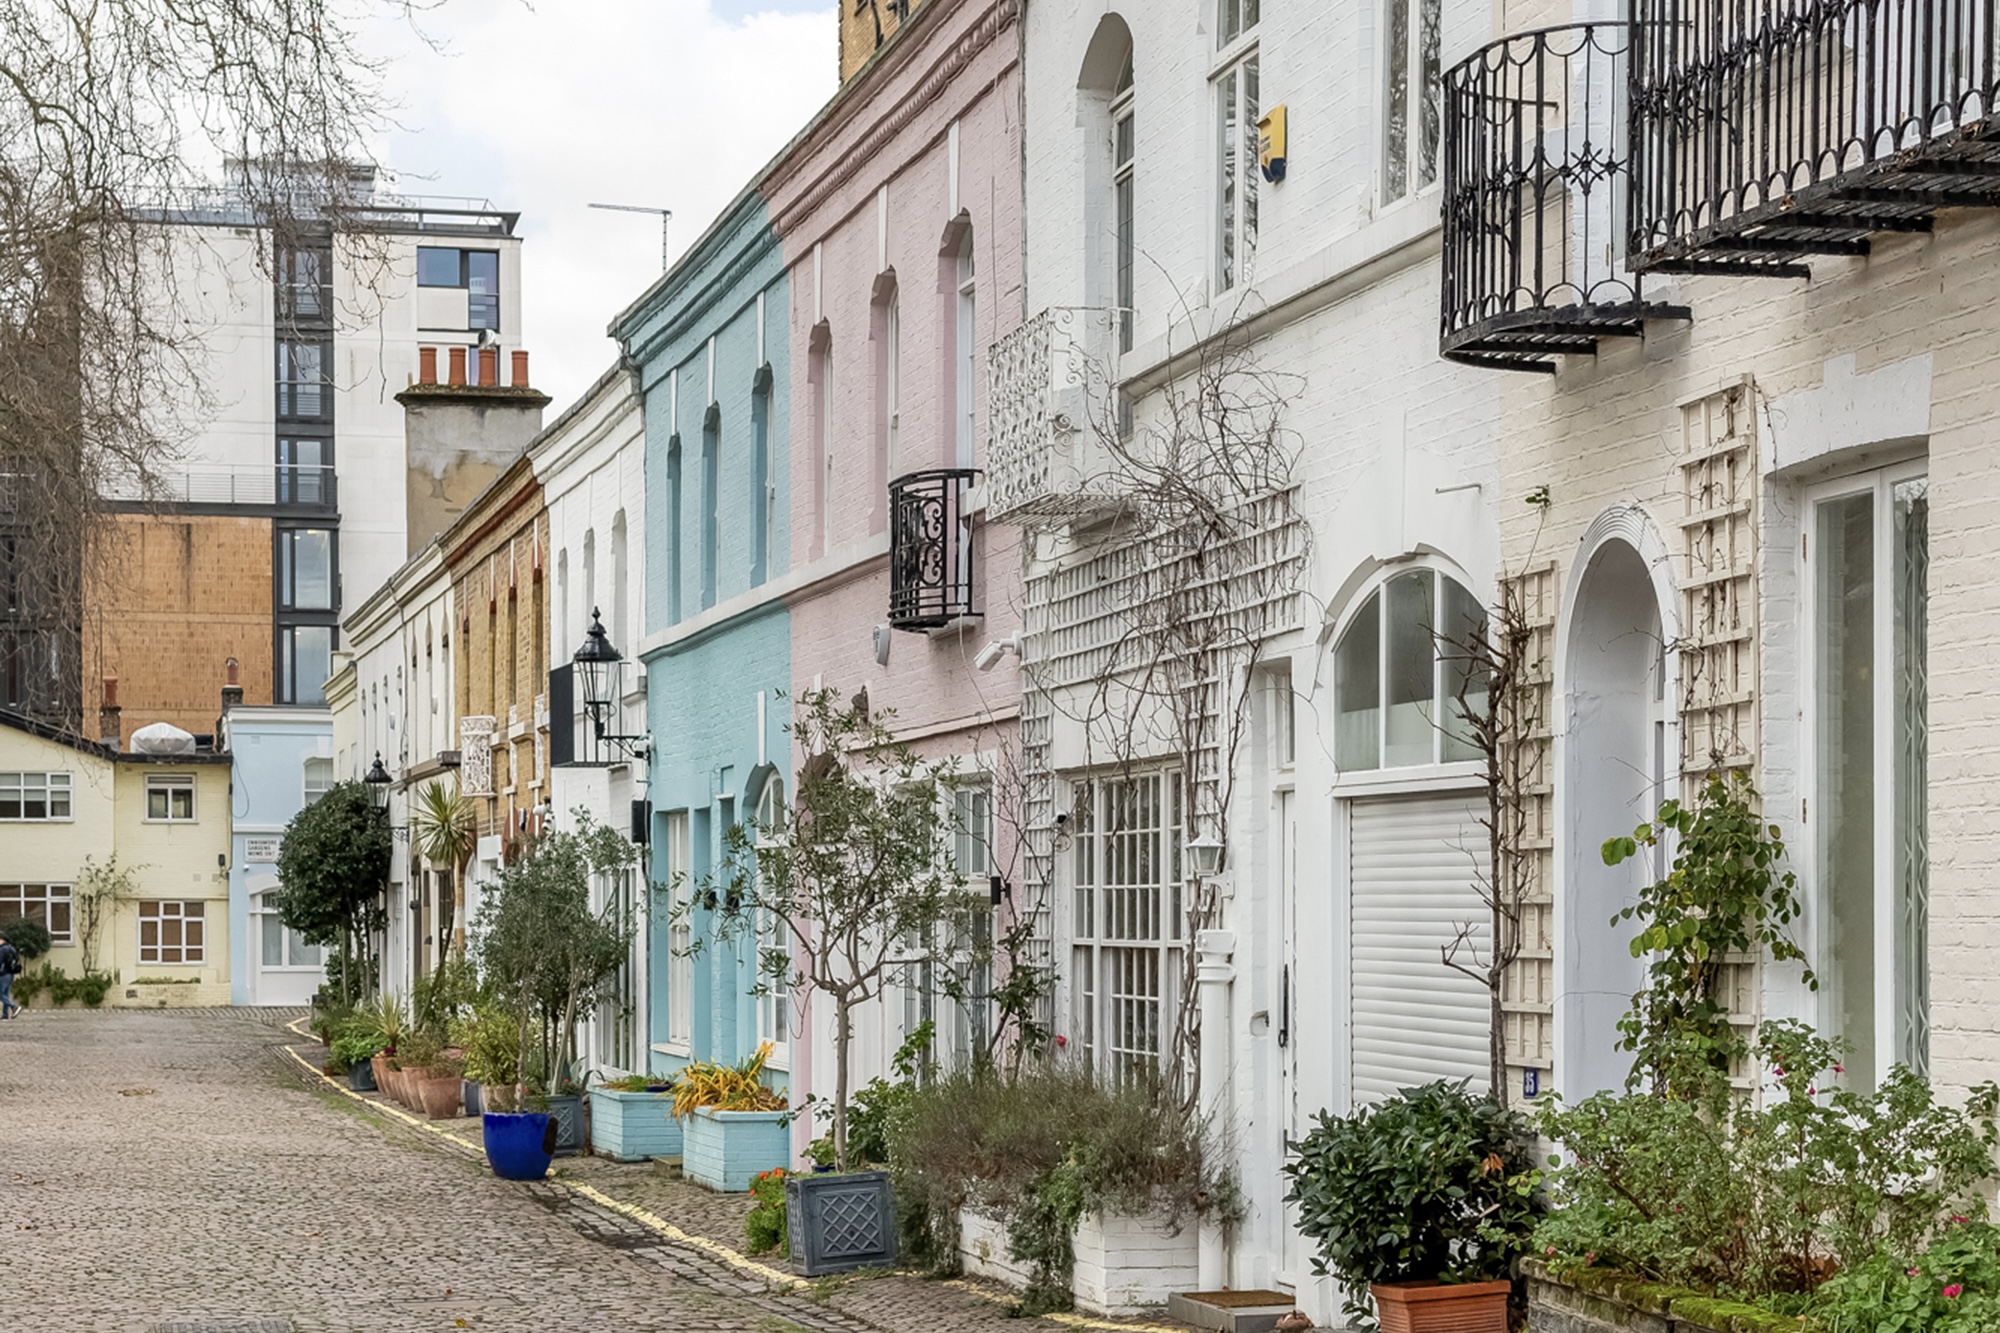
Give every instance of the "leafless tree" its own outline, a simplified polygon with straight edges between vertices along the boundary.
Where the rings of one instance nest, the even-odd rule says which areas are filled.
[[[380,65],[359,45],[361,26],[385,12],[412,18],[429,0],[0,0],[0,692],[63,726],[81,727],[81,648],[87,591],[107,548],[106,490],[149,497],[211,400],[169,245],[173,223],[194,220],[233,222],[256,236],[267,271],[303,236],[366,235],[358,221],[371,204],[354,163],[371,136],[387,124]]]

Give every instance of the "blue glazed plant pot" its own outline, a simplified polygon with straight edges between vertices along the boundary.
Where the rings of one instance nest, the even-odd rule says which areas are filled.
[[[378,1091],[371,1063],[365,1059],[351,1064],[347,1072],[348,1085],[351,1090],[365,1092]]]
[[[482,1120],[484,1144],[489,1163],[496,1175],[504,1179],[527,1181],[540,1180],[545,1176],[555,1155],[556,1124],[546,1112],[503,1113],[485,1112]]]

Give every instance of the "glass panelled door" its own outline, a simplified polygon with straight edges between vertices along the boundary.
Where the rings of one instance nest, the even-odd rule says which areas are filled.
[[[1814,498],[1806,545],[1812,601],[1811,702],[1813,777],[1807,812],[1823,922],[1818,962],[1828,1020],[1852,1046],[1851,1066],[1861,1083],[1873,1082],[1899,1062],[1923,1073],[1928,1065],[1927,889],[1927,692],[1926,635],[1928,543],[1927,479],[1915,468],[1866,474],[1822,489]]]

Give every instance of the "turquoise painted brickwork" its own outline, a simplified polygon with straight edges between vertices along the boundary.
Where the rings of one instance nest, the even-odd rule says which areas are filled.
[[[765,776],[789,754],[784,725],[791,667],[789,616],[781,601],[760,595],[789,565],[789,297],[781,247],[753,184],[658,283],[613,323],[612,331],[639,369],[645,427],[646,532],[644,541],[648,686],[655,878],[668,879],[668,822],[676,813],[688,816],[691,874],[697,882],[717,866],[727,826],[752,811]],[[746,948],[717,939],[711,914],[698,910],[690,924],[694,947],[687,1053],[654,1050],[649,1068],[669,1073],[691,1057],[734,1063],[756,1049],[755,969]],[[669,922],[663,911],[652,918],[651,1030],[658,1039],[683,1027],[671,1012]]]
[[[597,1154],[622,1162],[642,1162],[654,1157],[677,1156],[683,1152],[682,1126],[671,1114],[672,1101],[669,1095],[647,1092],[622,1092],[599,1088],[590,1089],[592,1146]]]
[[[784,1112],[715,1112],[704,1109],[693,1113],[683,1125],[683,1176],[719,1192],[747,1192],[754,1175],[779,1167],[790,1168],[790,1137]]]

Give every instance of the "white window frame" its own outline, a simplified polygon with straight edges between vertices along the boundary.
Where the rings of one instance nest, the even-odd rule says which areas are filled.
[[[691,817],[689,811],[681,810],[666,814],[664,835],[667,877],[672,905],[668,923],[667,992],[667,1024],[662,1050],[673,1055],[688,1056],[692,1055],[692,1004],[693,990],[692,923],[688,915],[692,909],[691,858]]]
[[[901,422],[901,330],[900,291],[891,293],[884,314],[885,347],[884,354],[885,436],[885,467],[887,475],[892,479],[899,475],[901,464],[900,432]]]
[[[69,883],[35,883],[14,882],[0,884],[0,919],[11,920],[18,919],[37,920],[49,933],[52,947],[67,947],[76,944],[73,885]],[[54,910],[58,904],[65,908],[64,919],[67,924],[59,931],[53,924]],[[39,891],[39,896],[31,898],[27,892],[31,889]],[[39,907],[40,916],[34,915],[30,907]]]
[[[759,953],[757,977],[761,992],[755,996],[758,1040],[770,1044],[772,1050],[766,1067],[776,1070],[789,1070],[793,991],[790,961],[784,974],[774,977],[764,969],[764,955],[782,949],[789,961],[792,957],[790,927],[774,914],[760,911],[756,927],[756,946]],[[784,826],[784,782],[774,775],[766,780],[759,792],[755,818],[755,846],[761,848],[774,845],[768,828]],[[761,865],[755,871],[761,877]]]
[[[639,1039],[642,1015],[640,928],[641,914],[637,896],[637,867],[627,865],[593,877],[598,910],[621,928],[632,928],[625,961],[606,979],[593,1020],[597,1066],[624,1074],[643,1071],[642,1045]]]
[[[190,774],[155,774],[146,776],[144,785],[146,804],[144,823],[192,823],[200,820],[195,777]],[[167,814],[156,816],[152,813],[154,792],[165,793]],[[187,814],[174,814],[175,793],[186,792]]]
[[[1214,201],[1211,211],[1212,278],[1217,294],[1243,289],[1253,281],[1258,224],[1256,219],[1259,185],[1256,120],[1261,111],[1260,31],[1254,22],[1237,37],[1218,49],[1209,74],[1209,99],[1211,110],[1211,176]],[[1248,89],[1249,82],[1258,84],[1254,94]]]
[[[136,922],[138,963],[143,966],[201,966],[205,964],[206,928],[206,904],[205,900],[156,899],[139,901]],[[166,922],[181,922],[180,949],[183,956],[178,960],[165,960],[160,956],[168,946],[164,942]],[[186,943],[186,922],[191,920],[202,923],[201,941],[191,946]],[[156,925],[155,943],[149,948],[145,942],[145,926],[149,920]]]
[[[16,815],[0,815],[0,822],[15,823],[74,822],[74,792],[73,775],[67,771],[23,771],[0,772],[0,791],[12,791],[20,813]],[[41,794],[44,813],[40,815],[27,814],[30,793],[38,790]],[[55,813],[58,797],[63,807],[62,814]]]
[[[324,967],[325,947],[308,945],[291,929],[285,925],[270,891],[257,895],[257,904],[252,911],[254,948],[256,953],[258,971],[268,973],[319,973]],[[282,962],[274,964],[263,961],[266,921],[276,921],[280,932]],[[321,958],[309,963],[293,961],[294,947],[317,948]]]
[[[334,762],[330,757],[318,756],[307,756],[302,763],[302,799],[304,805],[311,805],[326,794],[335,783]],[[316,771],[324,772],[324,782],[316,785],[313,779]],[[321,764],[325,768],[316,770]]]
[[[1334,734],[1329,738],[1337,769],[1336,786],[1343,790],[1358,786],[1397,785],[1410,778],[1457,777],[1478,772],[1478,758],[1447,758],[1444,753],[1445,735],[1435,710],[1450,707],[1447,654],[1434,641],[1430,728],[1432,747],[1428,762],[1389,764],[1388,759],[1390,641],[1387,585],[1413,572],[1429,572],[1433,578],[1433,613],[1442,623],[1446,580],[1462,588],[1486,613],[1487,607],[1472,590],[1472,584],[1451,567],[1433,560],[1394,565],[1355,594],[1332,639],[1333,692],[1330,713]],[[1340,706],[1340,650],[1348,635],[1375,598],[1378,621],[1377,661],[1376,762],[1372,767],[1338,769]]]
[[[1102,1077],[1117,1080],[1168,1072],[1182,970],[1186,966],[1185,911],[1186,790],[1178,768],[1162,767],[1137,772],[1082,776],[1071,781],[1073,843],[1064,856],[1070,889],[1063,927],[1068,939],[1070,1044]],[[1158,818],[1152,824],[1117,834],[1105,826],[1112,791],[1122,789],[1142,795],[1150,785]],[[1134,1042],[1129,1023],[1121,1041],[1113,1041],[1121,1019],[1140,1018],[1148,1034]],[[1151,994],[1131,990],[1131,977],[1151,971]],[[1156,873],[1141,883],[1147,840]],[[1124,974],[1125,992],[1113,995],[1111,977]],[[1121,902],[1105,896],[1113,891],[1130,895]],[[1122,929],[1113,925],[1121,917],[1129,923]],[[1114,848],[1114,835],[1128,840]]]
[[[977,316],[977,275],[973,233],[968,231],[962,239],[955,258],[956,291],[954,340],[956,388],[954,435],[956,468],[975,467],[975,423],[976,410],[975,395],[978,350],[976,344]]]
[[[1430,194],[1441,186],[1443,108],[1441,50],[1442,0],[1380,0],[1377,70],[1381,83],[1377,104],[1380,120],[1378,195],[1384,206],[1393,206]],[[1438,100],[1439,141],[1428,155],[1423,150],[1422,117],[1424,109],[1423,64],[1427,4],[1436,7],[1429,30],[1440,53]],[[1395,96],[1390,73],[1399,65],[1405,76],[1402,141],[1394,142],[1391,103]],[[1406,10],[1405,35],[1399,51],[1392,39],[1391,8],[1401,5]],[[1392,188],[1393,161],[1401,168],[1402,188]]]
[[[1136,262],[1136,128],[1133,53],[1129,48],[1109,106],[1112,177],[1112,214],[1114,234],[1114,304],[1116,311],[1119,353],[1131,352],[1135,342]]]
[[[1896,858],[1898,805],[1894,639],[1897,607],[1893,534],[1893,495],[1898,484],[1928,477],[1927,459],[1852,474],[1808,488],[1805,495],[1800,562],[1801,645],[1802,758],[1805,864],[1809,867],[1819,960],[1831,961],[1840,956],[1821,835],[1827,818],[1820,788],[1822,753],[1827,749],[1817,709],[1820,685],[1822,621],[1818,580],[1825,566],[1817,521],[1823,504],[1859,495],[1871,496],[1871,581],[1875,594],[1871,614],[1872,877],[1873,881],[1872,1004],[1874,1068],[1856,1071],[1879,1084],[1896,1063],[1928,1064],[1929,993],[1927,956],[1914,960],[1925,969],[1915,980],[1924,1020],[1913,1049],[1906,1050],[1898,1011],[1904,998],[1904,979],[1899,973],[1900,928]],[[1819,995],[1821,1029],[1838,1034],[1844,1022],[1832,977],[1826,978]]]

